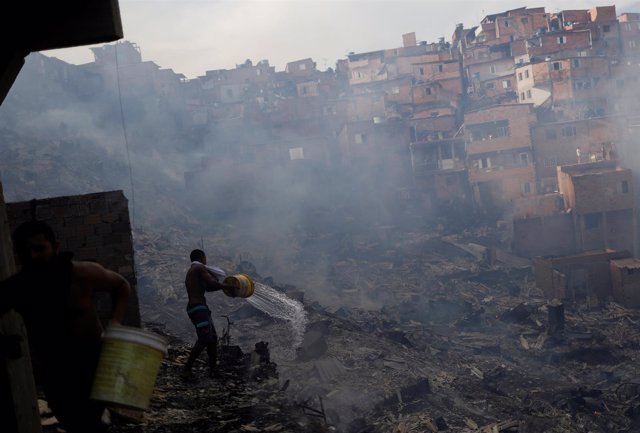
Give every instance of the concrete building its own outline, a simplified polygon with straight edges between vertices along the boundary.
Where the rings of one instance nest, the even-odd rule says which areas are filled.
[[[558,182],[557,167],[560,166],[576,164],[580,162],[590,162],[615,159],[620,138],[619,119],[612,117],[596,117],[587,119],[563,122],[541,123],[532,126],[531,133],[539,193],[550,193],[558,191]]]
[[[532,105],[516,104],[504,104],[466,113],[464,122],[467,164],[469,172],[469,180],[476,205],[482,212],[501,213],[512,208],[514,201],[522,197],[536,193],[536,182],[531,143],[530,126],[536,121]]]
[[[627,258],[625,259],[611,260],[610,265],[612,284],[612,294],[615,300],[624,306],[631,308],[636,308],[640,307],[640,259],[634,258]]]
[[[608,59],[601,57],[568,57],[544,61],[537,61],[519,66],[515,70],[517,85],[518,101],[522,103],[533,103],[535,107],[552,107],[555,117],[559,120],[577,119],[596,116],[601,116],[609,112],[608,99],[610,88],[609,78],[611,74]]]
[[[577,251],[582,251],[610,249],[629,252],[633,255],[637,255],[637,218],[631,170],[619,167],[616,161],[603,161],[557,167],[559,191],[563,196],[565,209],[570,210],[572,215]]]
[[[620,24],[620,39],[622,54],[626,57],[630,57],[635,58],[640,56],[640,13],[626,13],[619,16],[618,20]]]
[[[308,77],[312,75],[317,71],[316,67],[316,63],[310,58],[300,60],[296,61],[287,63],[285,70],[286,73],[292,76],[299,77]]]
[[[534,259],[534,270],[537,287],[541,289],[547,299],[557,299],[572,302],[583,301],[587,300],[591,305],[596,306],[612,295],[612,281],[610,267],[610,262],[630,258],[629,251],[594,251],[582,254],[560,257],[538,257]]]

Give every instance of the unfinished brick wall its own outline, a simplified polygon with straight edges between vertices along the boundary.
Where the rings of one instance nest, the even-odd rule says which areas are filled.
[[[133,290],[123,324],[131,326],[140,326],[140,315],[137,294],[131,229],[128,208],[128,201],[121,190],[89,194],[44,199],[36,201],[36,218],[46,222],[52,227],[61,245],[61,251],[69,251],[74,253],[74,260],[94,261],[111,270],[118,272],[128,280]],[[7,212],[11,232],[20,224],[31,219],[31,205],[29,201],[23,202],[7,203]],[[107,293],[99,293],[96,297],[96,304],[100,320],[106,323],[111,314],[111,300]]]

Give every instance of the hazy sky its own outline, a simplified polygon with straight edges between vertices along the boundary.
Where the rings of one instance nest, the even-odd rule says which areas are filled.
[[[321,69],[334,66],[337,59],[345,57],[348,52],[362,52],[402,46],[402,33],[415,32],[418,39],[432,42],[443,36],[449,41],[456,23],[464,23],[465,27],[476,25],[486,15],[523,6],[534,7],[545,6],[548,12],[570,9],[584,9],[613,3],[593,3],[583,0],[558,0],[543,2],[536,1],[494,0],[479,1],[459,0],[434,1],[430,0],[388,0],[382,1],[344,0],[119,0],[125,39],[137,43],[142,52],[143,60],[150,60],[165,68],[170,68],[191,78],[204,74],[206,70],[232,68],[250,58],[255,62],[266,58],[278,70],[283,70],[287,62],[312,56]],[[43,53],[76,64],[94,61],[92,54],[86,46],[70,49],[49,51]],[[616,3],[618,14],[639,9],[637,0],[624,0]]]

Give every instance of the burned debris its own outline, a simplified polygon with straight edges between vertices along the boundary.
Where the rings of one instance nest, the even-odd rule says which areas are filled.
[[[73,77],[79,84],[66,108],[95,99],[97,134],[84,133],[73,121],[45,122],[28,136],[12,131],[22,112],[37,112],[42,120],[53,106],[38,107],[25,80],[8,99],[19,107],[0,116],[0,160],[11,225],[24,221],[31,196],[65,196],[40,200],[39,216],[64,232],[64,247],[125,274],[137,294],[129,320],[165,336],[170,341],[149,411],[143,414],[113,409],[110,429],[113,433],[220,432],[312,432],[383,433],[438,432],[493,433],[564,432],[640,432],[640,379],[636,365],[640,339],[640,264],[637,257],[636,165],[637,83],[640,14],[617,15],[615,6],[555,12],[525,7],[486,16],[477,27],[456,26],[451,42],[418,43],[415,33],[404,34],[402,47],[349,55],[330,70],[320,72],[312,58],[291,62],[280,73],[266,61],[245,61],[234,69],[209,71],[192,81],[143,59],[139,47],[129,41],[93,49],[96,61],[77,67],[37,55],[25,65],[26,78],[52,95],[65,93],[67,78],[42,86],[44,77]],[[196,362],[193,382],[180,377],[194,331],[185,313],[184,271],[189,250],[202,247],[221,269],[249,275],[281,296],[304,305],[305,321],[285,320],[243,299],[220,297],[210,304],[220,337],[221,378],[207,378],[204,362]],[[123,163],[123,153],[99,137],[122,126],[109,103],[117,50],[126,60],[124,105],[136,120],[132,142],[134,169]],[[8,359],[16,353],[16,341],[1,336],[0,355]],[[43,406],[46,431],[57,427]],[[138,169],[140,176],[134,182],[123,186],[123,179]],[[97,302],[102,314],[110,310],[107,299]]]

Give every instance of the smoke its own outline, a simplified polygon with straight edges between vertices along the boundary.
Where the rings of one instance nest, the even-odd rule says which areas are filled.
[[[320,114],[313,104],[295,107],[313,114],[299,124],[279,125],[268,118],[240,123],[232,118],[203,125],[193,121],[193,113],[185,109],[186,94],[160,95],[150,87],[131,87],[122,81],[120,94],[113,77],[36,54],[31,54],[0,111],[0,128],[21,134],[19,147],[7,142],[3,148],[6,156],[0,164],[8,201],[59,195],[79,194],[121,188],[129,199],[134,230],[161,232],[177,228],[183,230],[187,238],[215,238],[228,256],[251,261],[260,276],[304,288],[309,299],[339,306],[344,289],[359,289],[364,293],[355,298],[358,305],[378,305],[379,299],[372,303],[358,279],[347,275],[336,279],[336,264],[355,256],[363,260],[388,248],[384,241],[375,234],[376,227],[395,224],[407,204],[398,191],[407,184],[394,145],[400,134],[396,125],[379,125],[383,138],[368,143],[373,151],[359,160],[346,158],[334,125],[342,121],[316,122],[308,119]],[[50,165],[39,169],[37,182],[24,184],[22,173],[35,160],[49,159]],[[313,153],[320,148],[325,154]]]

